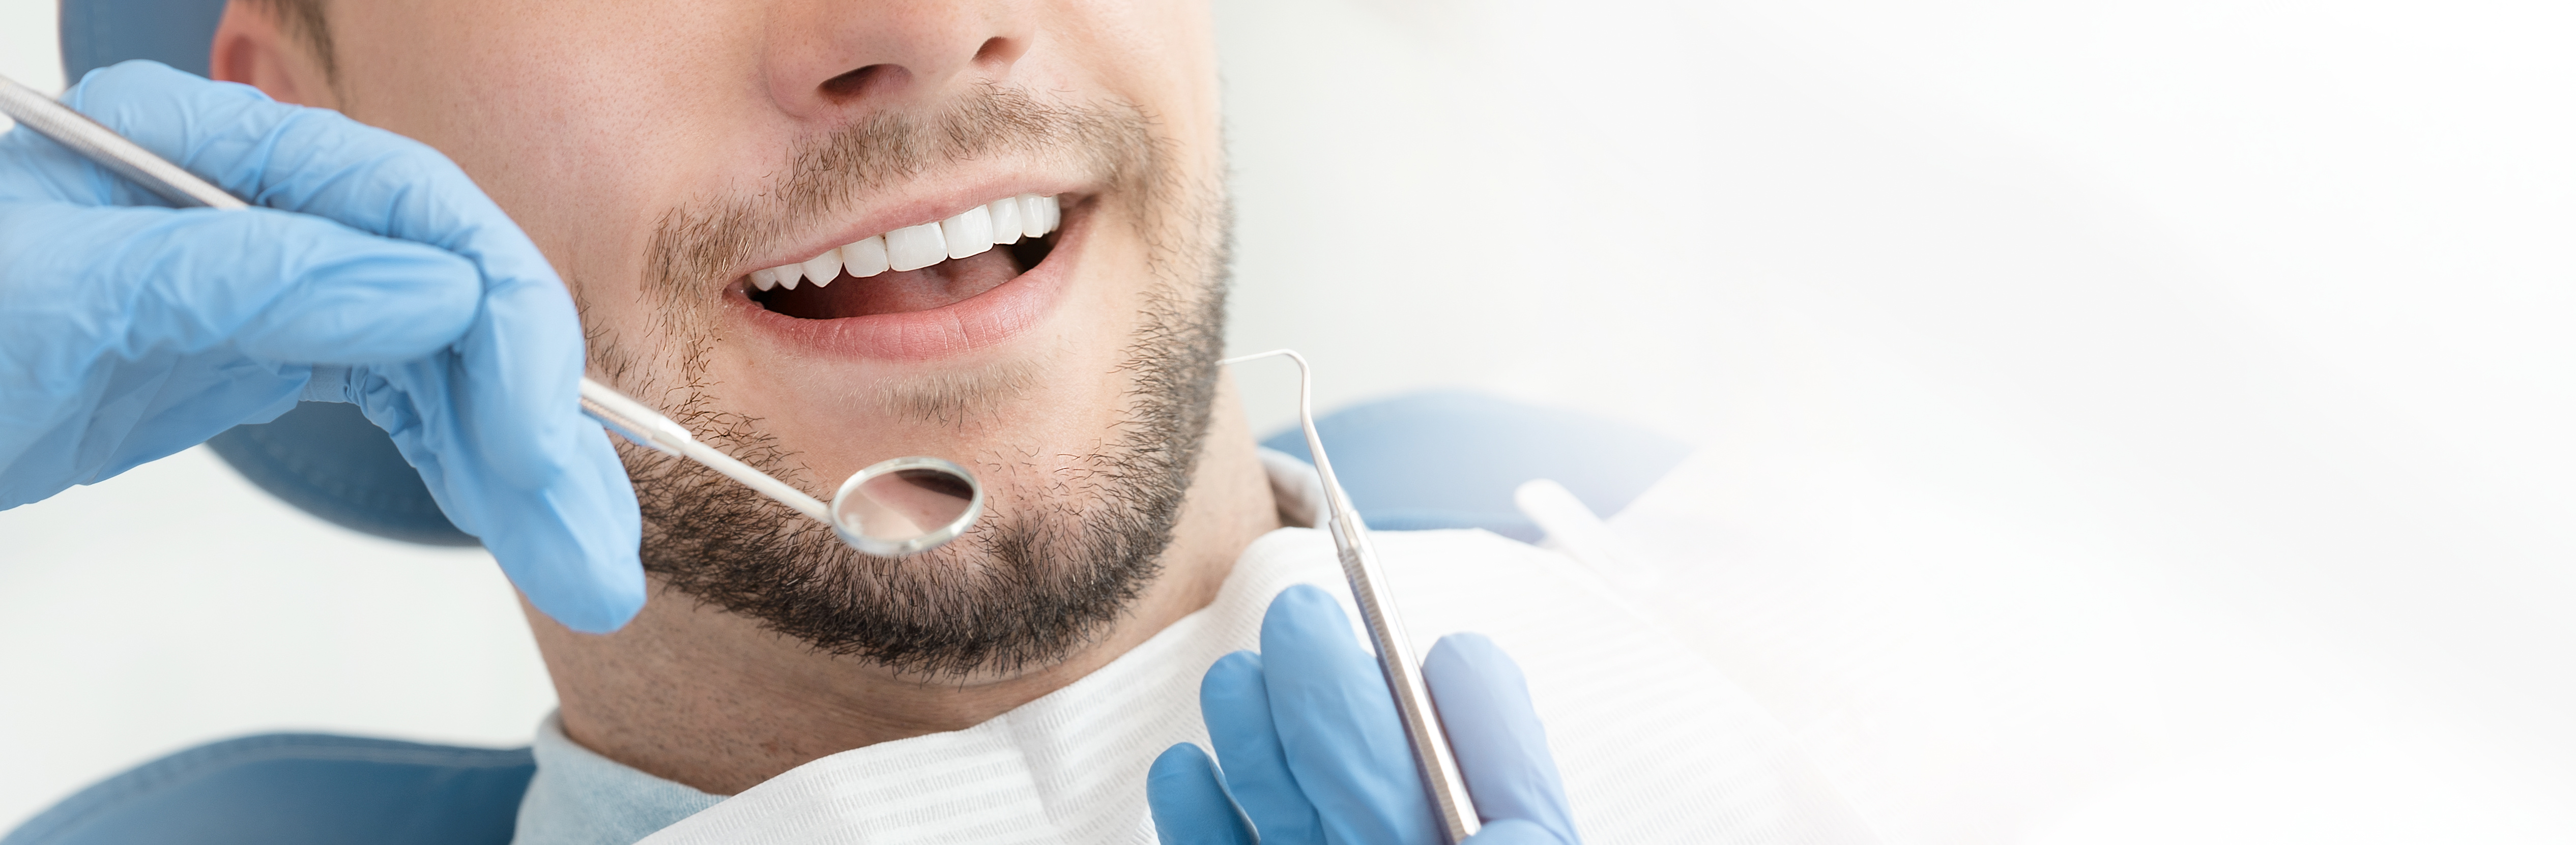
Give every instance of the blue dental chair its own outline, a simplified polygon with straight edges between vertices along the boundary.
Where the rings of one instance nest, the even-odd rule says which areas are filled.
[[[511,840],[517,809],[536,767],[528,749],[472,748],[323,734],[265,734],[216,742],[181,751],[101,781],[62,801],[0,838],[0,845],[81,845],[155,842],[182,845],[321,845],[325,843],[500,845]],[[1349,494],[1369,525],[1380,530],[1479,528],[1530,542],[1540,534],[1513,506],[1512,491],[1524,480],[1547,477],[1563,483],[1596,514],[1615,514],[1686,456],[1686,445],[1625,423],[1463,392],[1428,392],[1345,408],[1317,422]],[[306,403],[272,423],[237,427],[208,441],[213,450],[256,485],[288,502],[343,527],[399,540],[436,545],[475,545],[442,516],[420,479],[383,434],[348,404]],[[60,22],[67,79],[118,61],[147,57],[202,75],[223,0],[62,0]],[[1291,428],[1264,440],[1265,447],[1307,458],[1303,434]]]

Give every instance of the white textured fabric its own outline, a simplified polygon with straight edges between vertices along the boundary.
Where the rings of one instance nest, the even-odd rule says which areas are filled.
[[[1426,649],[1441,634],[1465,629],[1485,632],[1523,664],[1563,774],[1578,826],[1587,843],[1858,843],[1875,839],[1834,790],[1747,696],[1566,558],[1480,531],[1381,532],[1375,536],[1416,644]],[[1268,534],[1248,548],[1214,602],[1076,683],[973,728],[869,746],[812,761],[644,839],[652,845],[711,843],[1150,843],[1155,840],[1145,801],[1144,776],[1152,759],[1174,742],[1207,742],[1195,695],[1205,668],[1228,651],[1256,646],[1259,622],[1272,596],[1294,583],[1314,584],[1348,600],[1330,538],[1316,530],[1290,528]]]
[[[626,766],[575,744],[561,732],[559,717],[551,713],[539,726],[534,749],[538,770],[523,800],[516,821],[513,845],[629,845],[675,822],[710,807],[724,798]],[[1283,524],[1304,528],[1314,525],[1322,496],[1320,480],[1312,466],[1297,457],[1266,448],[1256,450],[1267,474]]]

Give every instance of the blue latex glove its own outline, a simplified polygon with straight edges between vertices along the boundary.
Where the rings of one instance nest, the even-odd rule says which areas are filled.
[[[64,101],[157,154],[263,209],[182,211],[21,126],[0,138],[0,509],[39,500],[192,446],[234,425],[270,421],[290,409],[311,383],[317,398],[354,402],[392,437],[450,519],[483,542],[537,608],[576,630],[603,632],[622,626],[643,604],[639,517],[631,486],[602,429],[578,413],[577,382],[584,370],[584,339],[571,298],[534,244],[459,168],[429,147],[326,111],[277,104],[250,87],[216,83],[146,61],[91,72]]]
[[[1301,585],[1282,592],[1264,616],[1260,653],[1237,652],[1217,661],[1202,683],[1202,708],[1223,772],[1195,744],[1176,744],[1157,759],[1148,774],[1148,799],[1161,841],[1167,845],[1337,845],[1439,843],[1438,827],[1377,663],[1357,644],[1346,616],[1327,592]],[[1422,668],[1484,829],[1468,840],[1475,845],[1579,845],[1554,763],[1518,666],[1486,637],[1457,633],[1436,642]]]

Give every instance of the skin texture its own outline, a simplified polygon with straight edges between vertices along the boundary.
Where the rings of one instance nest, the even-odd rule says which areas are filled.
[[[1222,244],[1222,159],[1208,11],[1198,2],[760,2],[753,0],[432,1],[330,5],[333,74],[260,3],[233,2],[215,38],[213,73],[290,102],[330,108],[440,148],[520,223],[565,278],[583,309],[595,376],[684,419],[719,444],[756,451],[767,466],[822,497],[850,472],[895,455],[939,454],[971,465],[992,490],[994,522],[1080,511],[1100,490],[1064,480],[1102,473],[1095,456],[1127,430],[1142,390],[1130,356],[1157,305],[1195,296],[1218,269],[1175,244]],[[712,793],[734,793],[815,758],[874,743],[974,725],[1077,679],[1210,601],[1241,549],[1279,522],[1231,383],[1221,378],[1154,576],[1117,612],[1047,659],[929,671],[826,650],[654,580],[654,596],[632,624],[611,636],[578,635],[531,611],[528,616],[561,698],[566,734],[615,760]],[[803,342],[752,320],[741,277],[871,233],[941,218],[967,204],[1023,191],[1068,196],[1067,232],[1082,229],[1079,254],[1017,333],[910,357],[865,354]],[[788,214],[799,151],[875,118],[926,121],[996,87],[1071,107],[1100,107],[1140,119],[1154,166],[1141,180],[1106,180],[1079,152],[1042,146],[943,158],[846,184],[835,200]],[[675,265],[669,222],[716,206],[750,209],[763,223]],[[952,567],[968,577],[991,562],[967,552],[908,565]],[[628,466],[643,478],[668,467],[629,449]],[[648,503],[647,561],[657,541]]]

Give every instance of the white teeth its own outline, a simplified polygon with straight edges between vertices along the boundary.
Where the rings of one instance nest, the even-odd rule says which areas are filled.
[[[895,230],[885,234],[890,269],[897,271],[909,271],[929,266],[948,258],[948,249],[939,223],[927,223]]]
[[[994,243],[992,220],[984,206],[976,206],[944,221],[940,225],[948,250],[948,258],[963,259],[990,250]]]
[[[1021,218],[1024,234],[1029,237],[1040,237],[1054,230],[1056,221],[1055,216],[1058,210],[1057,200],[1051,196],[1021,195],[1016,198],[1021,205]]]
[[[843,263],[841,253],[837,248],[825,252],[801,265],[804,276],[812,280],[817,287],[826,286],[841,273]]]
[[[995,243],[1004,245],[1016,243],[1024,234],[1020,216],[1021,205],[1015,197],[995,201],[984,206],[989,215]]]
[[[1055,196],[1021,195],[974,207],[947,220],[905,227],[830,250],[807,261],[755,271],[748,276],[753,287],[763,292],[782,286],[791,290],[809,278],[820,288],[845,271],[855,278],[873,277],[888,270],[907,271],[924,268],[945,260],[966,258],[985,252],[995,245],[1016,243],[1023,237],[1043,237],[1060,227],[1061,206]]]
[[[865,278],[885,272],[890,266],[886,242],[883,236],[872,236],[866,239],[844,246],[841,250],[846,272],[854,278]]]

